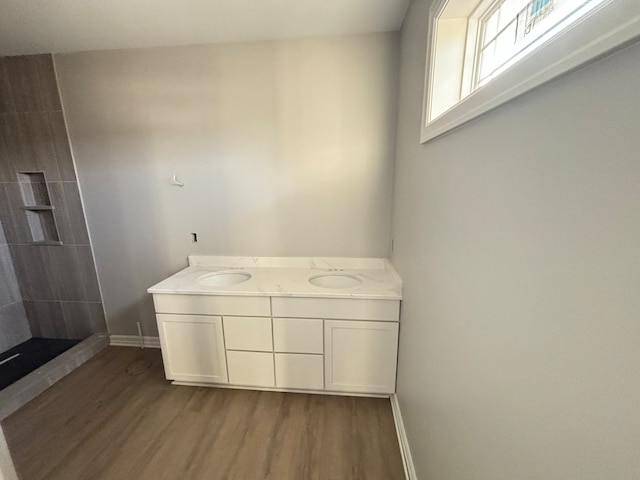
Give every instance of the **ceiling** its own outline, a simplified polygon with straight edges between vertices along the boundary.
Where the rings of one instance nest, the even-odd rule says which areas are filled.
[[[14,55],[180,45],[293,38],[300,37],[353,34],[399,30],[410,0],[0,0],[0,55]]]

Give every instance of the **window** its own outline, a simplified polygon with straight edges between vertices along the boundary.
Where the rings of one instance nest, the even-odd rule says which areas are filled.
[[[476,54],[476,87],[483,85],[510,66],[521,56],[545,40],[547,36],[557,30],[564,29],[587,13],[604,0],[502,0],[485,14],[481,20],[481,33],[479,41],[479,48]]]
[[[432,139],[547,81],[633,41],[640,37],[640,0],[436,0],[431,13],[431,34],[426,76],[422,136],[422,142]]]

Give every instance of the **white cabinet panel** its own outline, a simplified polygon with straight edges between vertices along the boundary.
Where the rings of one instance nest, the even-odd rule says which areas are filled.
[[[229,376],[229,382],[233,384],[251,386],[255,386],[274,387],[274,362],[273,353],[234,351],[227,351],[227,361]]]
[[[277,352],[300,353],[311,353],[322,354],[324,349],[323,346],[323,321],[319,319],[279,318],[273,318],[273,330],[274,350]]]
[[[272,297],[272,304],[273,317],[297,317],[331,319],[374,320],[385,321],[399,321],[399,309],[400,302],[396,300],[382,300],[339,298],[308,298],[286,297]]]
[[[289,354],[275,353],[276,386],[280,388],[307,389],[321,390],[324,388],[323,367],[323,355],[297,354]]]
[[[270,301],[269,297],[226,296],[202,295],[167,294],[154,294],[153,296],[156,313],[196,314],[211,315],[236,315],[259,316],[271,316]]]
[[[223,319],[225,340],[227,350],[273,351],[272,336],[271,318],[251,317],[229,317],[225,316]]]
[[[162,350],[163,360],[167,379],[194,382],[202,382],[227,383],[227,376],[224,343],[222,329],[222,318],[214,316],[203,317],[186,315],[170,315],[158,314],[157,319]]]
[[[346,321],[326,320],[325,325],[325,385],[327,390],[369,393],[393,393],[395,388],[398,336],[398,324],[382,322]]]

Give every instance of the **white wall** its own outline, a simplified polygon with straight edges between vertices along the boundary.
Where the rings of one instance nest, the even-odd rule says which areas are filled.
[[[401,66],[393,232],[396,247],[392,259],[405,282],[401,324],[398,394],[420,480],[637,480],[640,470],[640,227],[640,94],[640,45],[633,46],[541,88],[430,144],[419,145],[428,1],[414,1],[401,31]]]
[[[395,128],[397,33],[292,41],[112,51],[57,55],[55,61],[102,288],[110,333],[136,334],[135,321],[142,321],[146,335],[156,335],[152,304],[146,288],[186,266],[187,254],[271,256],[384,256],[388,255]],[[169,185],[173,173],[187,185],[183,189]],[[198,232],[199,244],[191,243],[191,232]]]

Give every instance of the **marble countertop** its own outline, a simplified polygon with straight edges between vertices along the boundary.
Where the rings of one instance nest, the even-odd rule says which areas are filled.
[[[402,296],[402,281],[388,259],[378,258],[257,257],[189,256],[189,266],[148,289],[149,293],[162,294],[262,296],[382,299],[400,300]],[[312,285],[308,280],[311,276],[333,272],[350,274],[362,280],[361,284],[348,288],[325,288]],[[197,282],[198,278],[209,273],[218,272],[240,272],[251,273],[251,278],[244,282],[227,286],[206,286]]]

